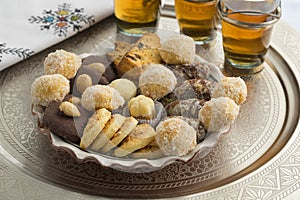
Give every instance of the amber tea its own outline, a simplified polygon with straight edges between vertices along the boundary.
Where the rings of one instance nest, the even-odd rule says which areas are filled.
[[[216,0],[175,0],[175,7],[176,17],[178,21],[180,28],[180,32],[193,38],[197,43],[202,44],[208,43],[214,39],[216,35]]]
[[[144,29],[143,31],[138,28],[151,27],[155,27],[159,16],[160,0],[114,0],[114,10],[116,18],[118,19],[117,22],[118,27],[121,31],[126,33],[135,35],[136,34],[143,34]]]
[[[263,65],[267,51],[269,49],[273,26],[281,16],[280,1],[276,0],[272,1],[268,0],[262,0],[258,1],[250,0],[242,0],[238,1],[232,0],[220,0],[217,6],[219,14],[222,19],[222,28],[223,46],[225,57],[225,70],[237,75],[249,75],[257,73],[263,69]]]
[[[239,68],[250,68],[263,64],[265,55],[269,47],[271,36],[273,26],[256,28],[248,28],[235,25],[223,20],[222,24],[223,46],[226,60],[229,64]],[[255,15],[241,14],[237,13],[228,15],[229,18],[238,20],[243,22],[258,23],[264,22],[268,20],[268,16],[264,15]]]

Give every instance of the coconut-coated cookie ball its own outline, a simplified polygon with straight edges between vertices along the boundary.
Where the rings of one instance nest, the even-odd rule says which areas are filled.
[[[173,72],[167,68],[160,64],[152,64],[142,73],[139,79],[139,86],[141,93],[142,94],[155,100],[161,98],[167,94],[173,91],[177,83],[177,80]]]
[[[116,109],[124,105],[125,101],[124,99],[119,92],[119,91],[109,86],[103,85],[95,85],[88,87],[83,93],[81,99],[81,104],[85,109],[89,111],[93,111],[101,108],[105,108],[111,111]]]
[[[212,96],[213,98],[222,97],[228,97],[235,101],[236,104],[240,105],[246,100],[247,94],[247,88],[246,84],[243,79],[242,79],[239,77],[225,77],[219,82],[215,85],[215,87],[212,92]]]
[[[196,133],[195,129],[182,119],[178,118],[166,118],[165,120],[161,121],[158,125],[156,129],[157,134],[155,138],[158,145],[164,154],[164,155],[169,156],[181,156],[185,155],[194,148],[195,148],[196,144]]]
[[[56,50],[56,51],[49,54],[46,58],[44,62],[44,74],[50,75],[53,74],[61,74],[70,80],[70,79],[74,78],[77,72],[80,67],[82,62],[80,57],[74,53],[68,52],[64,50]]]
[[[37,78],[32,84],[31,89],[31,93],[32,103],[35,105],[48,106],[49,103],[53,101],[62,101],[64,98],[69,92],[70,91],[69,80],[62,75],[60,74],[56,74],[52,75],[44,75]]]
[[[239,106],[231,99],[227,97],[221,97],[217,98],[214,98],[209,101],[207,101],[201,109],[199,113],[199,118],[200,122],[202,122],[204,126],[207,131],[212,132],[226,131],[235,120],[239,112]]]
[[[191,37],[184,35],[177,35],[175,36],[174,36],[162,43],[162,46],[160,50],[160,55],[164,61],[168,64],[178,64],[193,63],[195,54],[195,46],[194,41]]]

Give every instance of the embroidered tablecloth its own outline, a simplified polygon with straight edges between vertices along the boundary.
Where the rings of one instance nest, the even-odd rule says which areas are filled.
[[[0,10],[0,71],[50,46],[62,41],[91,26],[97,22],[107,17],[113,13],[113,0],[67,0],[63,1],[45,0],[6,0],[1,1]]]

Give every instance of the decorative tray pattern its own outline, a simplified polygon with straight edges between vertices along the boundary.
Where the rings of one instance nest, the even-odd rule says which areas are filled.
[[[273,36],[273,41],[264,70],[261,74],[248,80],[249,96],[239,116],[229,134],[223,135],[218,143],[205,158],[195,158],[192,162],[172,164],[156,172],[136,174],[122,172],[101,166],[93,162],[81,162],[65,151],[52,148],[47,137],[37,132],[36,119],[31,115],[30,100],[30,88],[32,81],[42,73],[41,61],[47,54],[55,49],[63,48],[80,54],[94,48],[94,44],[101,41],[116,30],[115,19],[110,17],[92,28],[21,63],[0,73],[0,100],[1,104],[0,117],[0,181],[1,189],[0,196],[9,199],[32,199],[37,198],[50,199],[96,199],[98,195],[107,197],[150,198],[172,197],[190,195],[184,197],[195,199],[281,199],[290,195],[299,194],[299,179],[300,153],[299,100],[300,44],[296,35],[289,31],[288,26],[283,23],[279,23]],[[208,60],[213,60],[219,65],[222,61],[221,48],[199,49]],[[177,30],[176,21],[172,18],[163,17],[160,22],[160,26],[165,29]],[[218,41],[215,46],[220,45]]]

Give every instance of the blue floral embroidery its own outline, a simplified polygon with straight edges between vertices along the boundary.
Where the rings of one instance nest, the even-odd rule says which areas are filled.
[[[58,5],[58,9],[54,11],[52,10],[44,10],[43,12],[43,16],[32,16],[28,19],[30,23],[34,23],[41,24],[40,28],[42,29],[40,30],[47,30],[54,29],[54,34],[60,37],[63,36],[67,37],[67,33],[70,28],[74,31],[80,31],[80,28],[81,30],[83,24],[87,24],[92,25],[90,24],[95,23],[95,20],[93,15],[89,16],[84,14],[84,10],[85,9],[81,8],[80,9],[76,8],[73,10],[71,10],[71,4],[67,4],[65,3],[61,5]]]
[[[3,54],[8,54],[17,56],[23,59],[25,59],[34,54],[34,51],[29,50],[31,49],[17,48],[12,48],[6,47],[6,43],[0,43],[0,63],[2,60]]]

